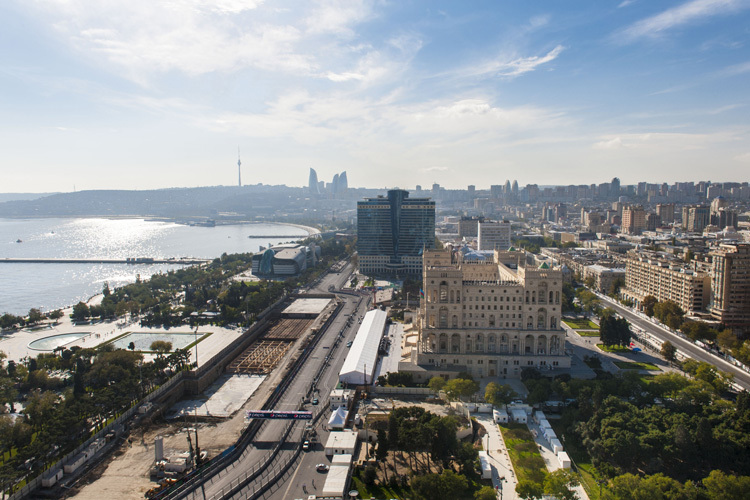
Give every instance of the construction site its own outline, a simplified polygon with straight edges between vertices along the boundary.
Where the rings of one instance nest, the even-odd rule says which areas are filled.
[[[260,408],[284,377],[289,367],[334,312],[338,300],[331,295],[324,298],[310,298],[299,297],[280,305],[268,314],[260,328],[249,331],[230,345],[218,357],[225,355],[213,368],[211,379],[194,385],[204,388],[198,393],[188,394],[176,401],[167,398],[161,403],[157,403],[149,416],[128,441],[72,487],[67,496],[85,499],[97,499],[107,497],[141,499],[148,492],[159,488],[155,482],[180,476],[191,469],[203,457],[216,455],[233,445],[247,424],[244,416],[246,410]]]

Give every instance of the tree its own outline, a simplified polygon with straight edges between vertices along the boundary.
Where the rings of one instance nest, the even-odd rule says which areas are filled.
[[[436,393],[443,389],[446,383],[446,381],[443,377],[439,376],[435,376],[430,379],[428,383],[428,387]]]
[[[728,475],[723,472],[718,470],[713,470],[702,482],[706,490],[706,497],[712,500],[732,500],[741,498],[745,498],[750,490],[750,477],[746,476],[740,476]]]
[[[658,301],[657,298],[651,295],[644,296],[642,303],[643,311],[648,317],[652,317],[654,314],[654,308]]]
[[[474,394],[479,390],[479,384],[472,380],[457,378],[446,382],[444,389],[450,401],[460,400],[463,397],[469,397]]]
[[[135,344],[132,340],[128,345],[128,349],[132,351],[136,350],[135,349]],[[152,346],[153,348],[153,343]]]
[[[474,500],[497,500],[497,493],[492,487],[488,486],[484,486],[474,494]]]
[[[676,356],[677,350],[675,346],[669,341],[666,341],[662,344],[660,352],[664,359],[672,363],[676,360]]]
[[[662,323],[673,329],[677,329],[682,324],[685,313],[676,302],[669,300],[656,303],[653,309],[654,316]]]
[[[521,479],[517,484],[515,490],[519,497],[525,500],[538,500],[542,498],[544,493],[542,485],[533,481],[525,479]]]
[[[577,297],[586,316],[589,316],[596,313],[600,308],[600,303],[598,297],[592,292],[584,288],[580,288],[577,293]]]
[[[517,393],[513,390],[511,386],[506,384],[502,385],[495,382],[489,382],[485,391],[485,400],[494,406],[507,405],[517,396]]]
[[[680,326],[680,330],[692,340],[694,341],[701,340],[712,342],[716,340],[719,334],[716,330],[712,328],[708,323],[701,321],[686,321]]]
[[[70,317],[75,321],[82,321],[86,319],[90,316],[89,308],[86,303],[80,302],[73,306],[73,311]]]
[[[44,317],[39,309],[35,308],[31,308],[29,311],[28,316],[28,322],[32,324],[37,323],[43,320],[45,318]]]
[[[64,314],[61,309],[57,309],[53,311],[51,311],[48,315],[48,317],[56,322],[65,315]]]
[[[150,346],[150,350],[159,354],[164,354],[172,351],[172,343],[167,341],[158,340],[153,342],[152,342]]]
[[[569,470],[565,469],[559,469],[547,475],[544,481],[544,493],[552,495],[561,500],[575,500],[579,497],[573,489],[579,484],[579,480],[575,474]]]

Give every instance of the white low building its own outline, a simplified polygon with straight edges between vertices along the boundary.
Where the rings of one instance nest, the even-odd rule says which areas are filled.
[[[344,498],[346,494],[350,467],[347,465],[332,465],[328,471],[325,483],[322,490],[322,495],[325,497]]]
[[[328,456],[343,454],[354,454],[357,443],[357,432],[353,431],[336,431],[330,433],[325,446],[325,454]]]
[[[526,411],[519,409],[512,409],[511,412],[512,421],[516,423],[527,423],[527,419],[528,415]]]
[[[497,409],[493,411],[493,417],[495,422],[498,423],[508,423],[508,412],[503,409]]]
[[[346,407],[347,406],[352,393],[352,391],[347,389],[333,389],[330,394],[329,399],[330,406],[332,410],[334,410],[342,406]]]
[[[353,385],[368,385],[373,383],[373,376],[377,363],[379,344],[384,332],[387,313],[379,309],[375,309],[366,313],[348,354],[339,374],[340,382]]]
[[[478,457],[480,462],[480,466],[482,473],[482,479],[492,479],[492,467],[490,463],[489,457],[486,451],[478,451]]]

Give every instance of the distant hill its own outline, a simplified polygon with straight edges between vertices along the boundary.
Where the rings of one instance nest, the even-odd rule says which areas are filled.
[[[0,203],[9,201],[26,200],[33,200],[49,196],[58,193],[0,193]]]
[[[232,187],[222,186],[191,188],[179,188],[138,191],[114,190],[96,190],[54,194],[35,198],[17,199],[0,203],[0,217],[85,216],[150,216],[176,218],[185,217],[213,217],[222,212],[233,212],[238,214],[252,216],[270,212],[299,203],[300,197],[304,195],[303,188],[293,188],[282,186],[255,185],[255,186]]]

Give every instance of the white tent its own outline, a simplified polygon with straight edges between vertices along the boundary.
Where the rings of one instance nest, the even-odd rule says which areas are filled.
[[[329,419],[328,424],[328,429],[339,430],[343,429],[346,421],[347,411],[345,407],[340,407],[332,413]]]
[[[344,383],[358,385],[368,385],[373,383],[373,373],[376,366],[379,344],[384,331],[387,315],[385,311],[375,309],[366,313],[348,354],[339,374],[339,380]]]

